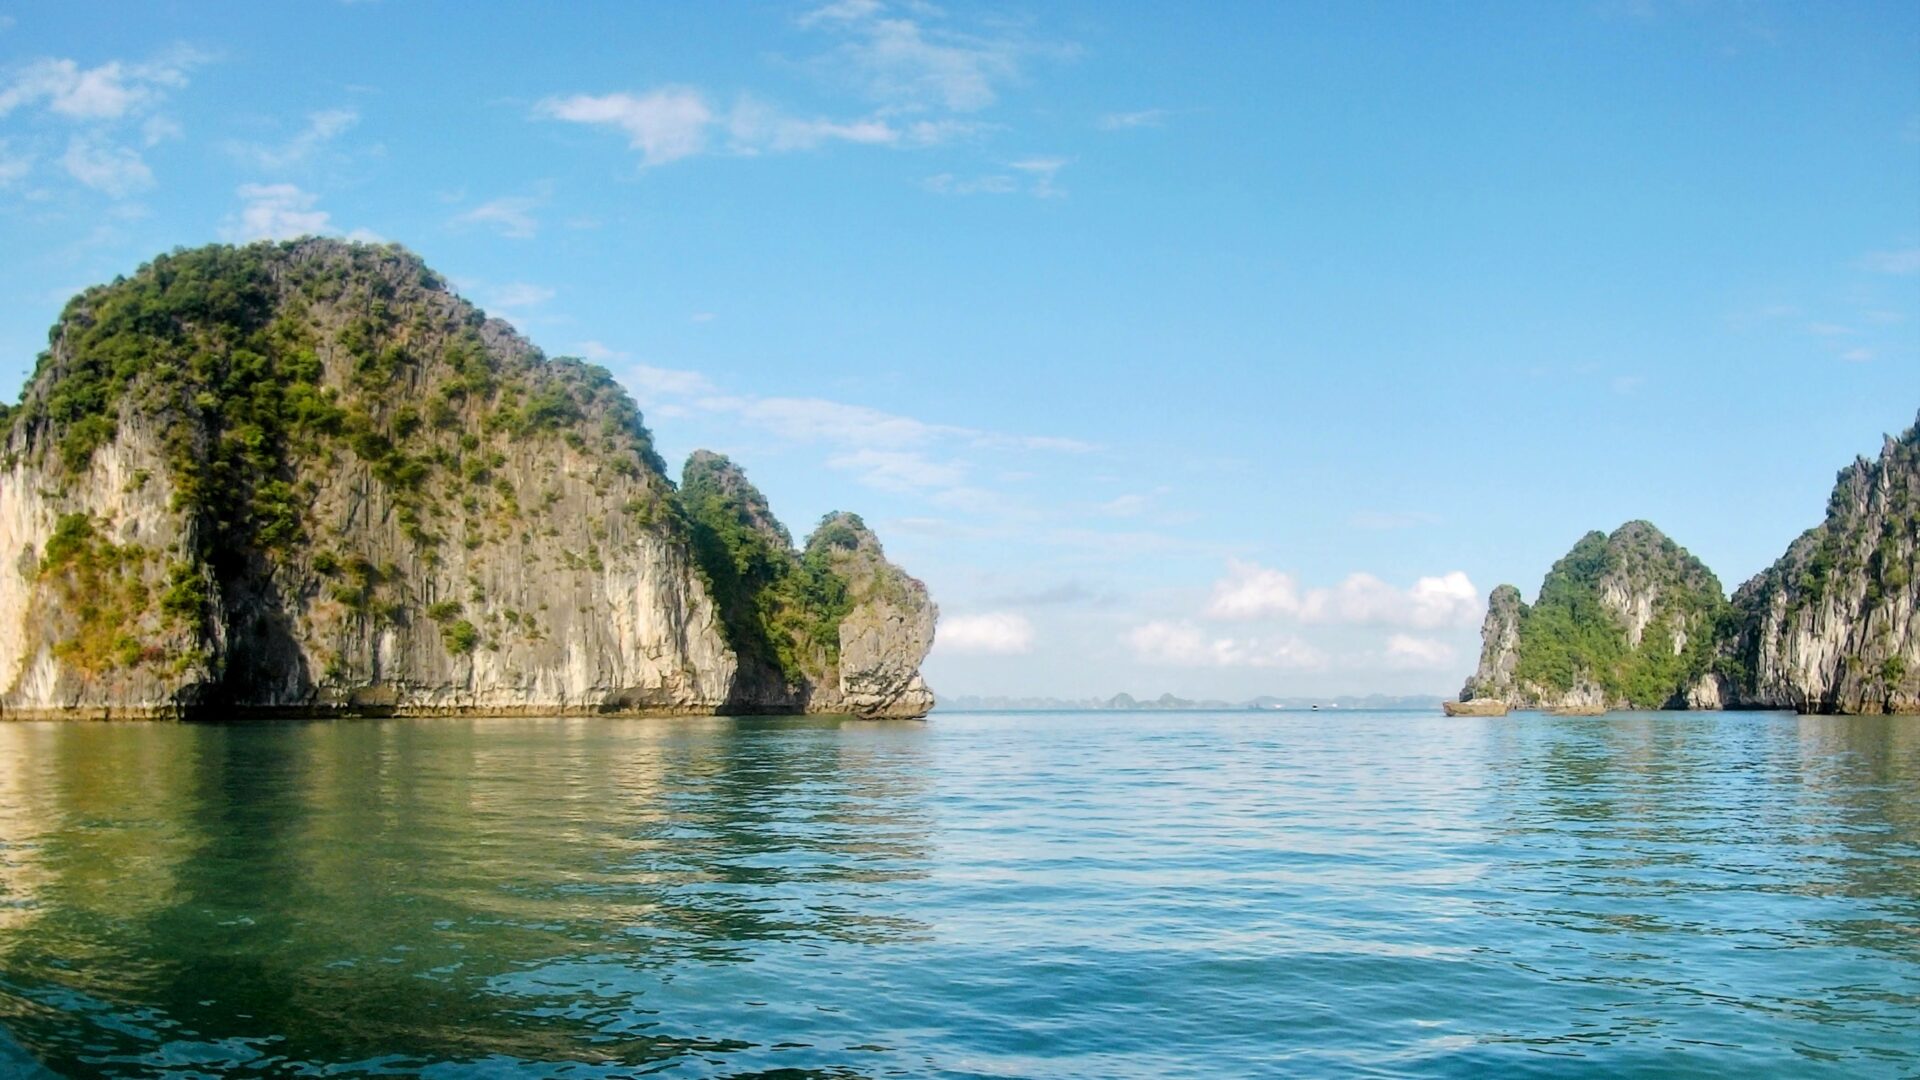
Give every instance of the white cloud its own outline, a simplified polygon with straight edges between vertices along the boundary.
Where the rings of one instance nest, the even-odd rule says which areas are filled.
[[[116,60],[85,69],[72,59],[42,58],[19,68],[0,92],[0,118],[25,105],[43,105],[48,111],[65,119],[88,121],[117,120],[158,102],[167,91],[187,85],[187,73],[208,58],[192,49],[176,48],[142,64]]]
[[[83,185],[118,199],[152,187],[153,174],[137,151],[92,137],[77,135],[71,138],[61,162],[68,174]]]
[[[983,194],[990,195],[1010,195],[1024,192],[1038,198],[1064,197],[1067,192],[1057,184],[1058,172],[1069,163],[1067,159],[1055,157],[1035,157],[1007,163],[1005,167],[1011,171],[964,177],[949,172],[929,176],[922,180],[922,187],[933,194],[963,196]]]
[[[494,229],[502,236],[519,239],[532,238],[538,233],[539,223],[532,212],[544,204],[545,198],[529,196],[512,196],[493,199],[455,217],[454,223],[465,225],[483,225]]]
[[[1169,110],[1162,108],[1152,108],[1138,111],[1111,113],[1101,116],[1096,125],[1103,130],[1121,130],[1162,126],[1170,114]]]
[[[665,397],[682,397],[714,394],[717,389],[706,377],[696,372],[661,368],[640,364],[627,369],[625,382],[643,402]]]
[[[1853,363],[1862,363],[1872,361],[1877,354],[1873,349],[1864,347],[1856,347],[1845,351],[1840,354],[1840,359]]]
[[[1139,493],[1128,493],[1101,504],[1098,508],[1101,513],[1113,517],[1135,517],[1145,512],[1151,506],[1152,496]]]
[[[628,354],[614,349],[598,341],[588,340],[580,343],[575,347],[581,358],[600,364],[628,359]]]
[[[1067,159],[1055,157],[1036,157],[1010,163],[1010,167],[1028,174],[1032,181],[1030,192],[1034,196],[1043,198],[1062,197],[1067,193],[1056,185],[1057,174],[1068,163]]]
[[[1321,651],[1294,637],[1271,639],[1210,636],[1190,621],[1152,621],[1133,628],[1124,638],[1136,660],[1147,664],[1188,667],[1312,669],[1325,667],[1328,659]]]
[[[1479,618],[1482,599],[1464,572],[1456,571],[1437,577],[1421,577],[1411,589],[1400,590],[1367,573],[1352,573],[1337,586],[1303,591],[1292,575],[1244,561],[1229,560],[1228,576],[1216,582],[1206,614],[1217,619],[1242,620],[1269,617],[1289,618],[1305,623],[1333,623],[1386,625],[1431,628],[1471,624]]]
[[[967,483],[970,466],[953,455],[958,447],[1076,454],[1097,449],[1081,441],[1059,437],[1011,435],[955,425],[936,424],[860,405],[817,398],[767,397],[725,394],[701,373],[640,364],[626,367],[621,379],[654,417],[721,416],[738,425],[765,432],[792,443],[831,447],[827,466],[854,474],[861,483],[881,490],[916,495],[938,505],[975,511],[1000,505],[1000,496]]]
[[[549,98],[538,107],[543,115],[568,122],[615,126],[627,135],[631,147],[641,152],[643,166],[655,166],[700,153],[706,148],[706,130],[715,115],[699,91],[685,87],[664,87],[639,96],[622,93]]]
[[[1302,608],[1301,593],[1297,582],[1292,575],[1239,560],[1230,560],[1228,577],[1215,583],[1207,613],[1210,617],[1224,619],[1250,619],[1277,615],[1298,617]]]
[[[764,151],[779,152],[813,149],[827,142],[840,141],[872,145],[892,145],[902,140],[901,132],[880,119],[838,121],[822,118],[803,119],[786,115],[768,105],[743,96],[729,113],[726,121],[732,149],[737,153],[754,154]]]
[[[230,217],[222,229],[223,236],[232,241],[241,242],[269,239],[278,240],[331,233],[330,214],[316,208],[317,196],[291,184],[244,184],[236,191],[243,204],[237,216]]]
[[[966,475],[966,466],[956,462],[936,462],[915,451],[885,450],[865,448],[829,458],[828,465],[833,468],[857,473],[861,483],[883,490],[905,493],[928,491],[948,491],[963,487]]]
[[[1893,274],[1905,274],[1920,273],[1920,246],[1898,250],[1870,253],[1864,260],[1868,268],[1879,272]]]
[[[530,283],[516,282],[497,286],[490,291],[489,298],[494,306],[507,309],[514,309],[538,306],[554,298],[557,294],[553,288]]]
[[[167,116],[153,115],[141,123],[141,140],[144,147],[151,148],[165,142],[179,139],[184,136],[184,128],[179,121]]]
[[[703,408],[734,414],[757,427],[795,441],[858,446],[895,447],[925,443],[944,430],[935,425],[863,406],[812,398],[713,397],[698,402]]]
[[[830,30],[846,40],[815,63],[824,74],[850,82],[886,110],[895,112],[940,109],[955,112],[974,112],[996,103],[1001,88],[1019,78],[1023,59],[1044,50],[1016,37],[963,33],[888,12],[881,3],[832,3],[802,18],[802,25]],[[919,7],[919,13],[932,13],[932,8]]]
[[[1035,640],[1035,629],[1027,618],[1017,613],[998,612],[973,615],[950,616],[941,619],[936,630],[936,646],[944,652],[1001,655],[1028,653]]]
[[[944,195],[1013,194],[1019,190],[1019,183],[1016,178],[1005,174],[990,174],[963,179],[951,173],[940,173],[925,178],[922,182],[923,188],[931,193]]]
[[[28,175],[32,170],[35,158],[29,153],[16,153],[6,138],[0,138],[0,188],[6,187]]]
[[[279,170],[302,164],[321,149],[357,124],[360,114],[344,107],[308,113],[306,126],[284,143],[277,145],[238,143],[230,144],[229,149],[237,156],[263,169]]]
[[[1386,652],[1386,661],[1389,667],[1416,670],[1448,670],[1455,666],[1456,651],[1451,645],[1430,639],[1397,633],[1389,637]]]
[[[856,21],[877,15],[885,6],[879,0],[837,0],[803,14],[797,21],[802,27],[811,26],[824,22],[847,22]]]
[[[1398,530],[1439,523],[1441,519],[1437,514],[1416,511],[1397,512],[1364,511],[1353,514],[1347,522],[1355,528],[1374,530]]]
[[[724,112],[701,91],[690,87],[662,87],[641,95],[621,93],[550,98],[539,106],[540,115],[571,122],[612,126],[626,133],[632,148],[641,152],[643,167],[652,167],[710,152],[716,137],[724,138],[720,150],[738,156],[807,151],[832,143],[884,146],[930,146],[975,133],[987,125],[957,120],[919,121],[901,127],[878,115],[847,119],[795,116],[743,93]]]

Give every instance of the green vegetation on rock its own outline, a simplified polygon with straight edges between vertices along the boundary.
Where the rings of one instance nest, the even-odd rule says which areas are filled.
[[[1639,708],[1659,708],[1683,702],[1688,688],[1715,667],[1716,643],[1732,613],[1718,581],[1704,565],[1649,524],[1632,521],[1610,536],[1596,531],[1586,534],[1547,574],[1535,604],[1520,607],[1513,683],[1554,695],[1570,693],[1583,683],[1599,687],[1608,702]],[[1631,622],[1643,618],[1636,641]]]
[[[728,458],[701,450],[688,460],[678,498],[689,525],[693,552],[719,607],[728,642],[744,661],[772,665],[790,682],[820,675],[826,666],[838,663],[840,625],[852,607],[847,581],[832,567],[833,540],[814,539],[805,553],[795,553],[789,533],[772,516],[763,496]],[[857,545],[857,536],[849,532],[843,542]]]

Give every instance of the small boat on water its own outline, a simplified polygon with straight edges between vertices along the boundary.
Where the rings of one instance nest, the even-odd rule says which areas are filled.
[[[1504,716],[1509,713],[1509,707],[1504,701],[1489,699],[1477,699],[1466,701],[1442,701],[1443,712],[1449,717],[1493,717]]]

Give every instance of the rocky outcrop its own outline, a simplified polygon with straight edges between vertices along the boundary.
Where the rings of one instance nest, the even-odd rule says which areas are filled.
[[[887,561],[877,538],[857,515],[842,513],[827,516],[809,539],[805,556],[810,560],[822,560],[848,583],[849,608],[839,628],[837,661],[832,672],[821,679],[815,701],[832,703],[828,710],[875,716],[900,717],[926,715],[935,699],[917,669],[933,645],[937,611],[923,583],[909,576]]]
[[[1773,708],[1845,713],[1920,713],[1920,566],[1920,422],[1901,436],[1887,439],[1877,460],[1858,459],[1840,473],[1823,523],[1796,539],[1778,562],[1742,586],[1728,604],[1711,572],[1644,522],[1630,523],[1608,538],[1592,532],[1550,571],[1536,604],[1529,608],[1511,586],[1499,586],[1491,596],[1479,667],[1461,692],[1462,701],[1497,700],[1518,708]]]
[[[308,240],[177,253],[72,301],[18,406],[5,412],[0,477],[0,716],[225,716],[261,714],[715,712],[815,707],[765,683],[732,643],[684,509],[629,398],[602,369],[549,358],[453,294],[418,259],[396,248]],[[913,712],[907,691],[845,701],[889,716]],[[760,526],[786,536],[759,501]],[[918,665],[910,645],[888,660]]]
[[[1732,601],[1739,614],[1738,631],[1724,648],[1730,660],[1725,696],[1736,706],[1847,713],[1920,712],[1920,577],[1915,548],[1920,545],[1920,423],[1898,437],[1887,439],[1877,460],[1858,459],[1839,473],[1824,522],[1797,539],[1778,562],[1740,587]]]
[[[734,706],[742,710],[843,712],[880,717],[924,716],[934,702],[917,669],[932,646],[936,610],[924,585],[887,561],[877,538],[856,514],[830,513],[820,522],[803,550],[797,552],[763,496],[731,460],[708,451],[696,451],[684,467],[680,495],[690,525],[693,549],[718,601],[727,640],[740,659]]]
[[[1515,587],[1502,584],[1491,593],[1479,667],[1462,690],[1462,701],[1495,700],[1514,708],[1578,711],[1612,708],[1662,708],[1685,703],[1690,690],[1710,672],[1727,602],[1717,579],[1705,566],[1647,522],[1635,520],[1609,534],[1590,532],[1549,571],[1534,605],[1526,605]]]

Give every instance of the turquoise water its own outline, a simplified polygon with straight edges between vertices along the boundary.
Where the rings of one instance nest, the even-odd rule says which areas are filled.
[[[4,724],[0,738],[0,1073],[150,1076],[612,1076],[785,1077],[1920,1076],[1920,720],[1727,714],[1450,720],[1422,714],[943,714],[924,724],[822,720],[434,720],[222,726]]]

